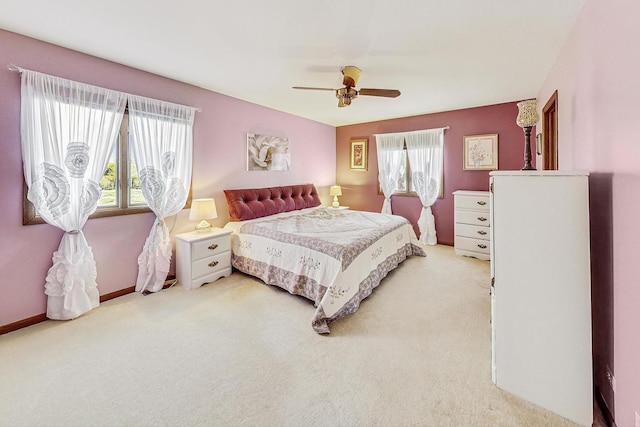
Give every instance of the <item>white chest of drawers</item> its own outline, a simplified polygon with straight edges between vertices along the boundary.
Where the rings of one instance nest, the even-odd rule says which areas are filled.
[[[231,275],[231,231],[218,228],[213,228],[211,232],[206,233],[194,232],[176,234],[176,274],[178,281],[185,289],[195,289],[206,283]]]
[[[454,192],[454,215],[455,227],[454,248],[457,255],[469,256],[484,260],[490,260],[490,238],[491,234],[490,217],[490,197],[488,191],[478,191],[458,190]]]

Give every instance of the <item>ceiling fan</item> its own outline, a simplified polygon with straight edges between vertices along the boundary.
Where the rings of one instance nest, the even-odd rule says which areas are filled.
[[[301,87],[293,87],[293,89],[308,90],[319,90],[334,91],[337,99],[338,97],[338,107],[345,107],[351,104],[351,101],[360,95],[365,96],[375,96],[392,98],[396,98],[401,94],[399,90],[391,89],[368,89],[364,88],[359,90],[354,89],[356,86],[361,73],[360,69],[354,66],[347,66],[342,70],[343,78],[343,84],[345,87],[337,89],[329,88]]]

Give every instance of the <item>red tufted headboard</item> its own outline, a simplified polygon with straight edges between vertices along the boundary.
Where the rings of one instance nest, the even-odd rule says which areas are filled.
[[[231,221],[237,221],[253,219],[284,212],[319,206],[321,202],[314,184],[305,184],[299,185],[251,189],[224,190],[226,198]]]

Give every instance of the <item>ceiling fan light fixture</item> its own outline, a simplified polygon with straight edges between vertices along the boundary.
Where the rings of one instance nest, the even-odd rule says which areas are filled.
[[[361,70],[354,66],[347,66],[342,70],[343,76],[344,74],[343,83],[344,85],[351,88],[357,86],[358,81],[361,74]]]

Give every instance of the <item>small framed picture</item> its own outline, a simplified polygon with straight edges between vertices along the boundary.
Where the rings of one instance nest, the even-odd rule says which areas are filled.
[[[485,134],[483,135],[478,135],[464,136],[463,147],[464,159],[463,170],[498,170],[498,134]]]
[[[367,170],[368,146],[368,139],[355,139],[351,140],[350,153],[350,170]]]

